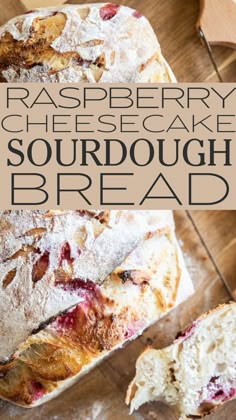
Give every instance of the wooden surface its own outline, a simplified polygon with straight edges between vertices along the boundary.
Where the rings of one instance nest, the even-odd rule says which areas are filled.
[[[44,4],[49,4],[52,6],[56,6],[60,4],[66,3],[66,0],[50,0],[50,2],[46,0],[21,0],[21,1],[26,8],[29,9],[40,7],[44,7],[46,5]]]
[[[236,48],[236,32],[235,28],[236,14],[236,4],[235,0],[200,0],[201,10],[201,15],[198,24],[202,29],[209,43],[226,46],[231,46],[232,48]]]
[[[229,212],[223,211],[192,211],[191,214],[197,227],[201,233],[206,245],[210,251],[213,258],[216,264],[219,268],[223,277],[226,279],[235,299],[236,299],[236,258],[233,256],[236,256],[236,211]]]
[[[22,409],[5,402],[0,402],[0,419],[5,420],[9,419],[20,420],[45,419],[50,420],[146,420],[178,420],[175,411],[163,404],[157,403],[146,404],[136,413],[130,417],[124,401],[127,386],[134,374],[135,360],[151,339],[154,347],[160,348],[170,344],[180,330],[202,313],[214,307],[218,304],[229,301],[231,297],[228,292],[221,277],[223,276],[236,288],[236,281],[234,277],[236,265],[235,261],[236,249],[236,211],[194,211],[189,214],[184,211],[176,211],[175,215],[178,238],[183,251],[186,263],[193,280],[196,292],[192,297],[155,325],[150,328],[139,338],[132,342],[123,349],[117,351],[108,359],[82,379],[73,387],[54,400],[40,407],[30,410]],[[206,417],[206,420],[235,420],[236,400],[224,406],[211,416]],[[203,245],[196,228],[200,233],[217,265],[217,270]]]
[[[139,412],[130,417],[124,399],[127,386],[134,374],[135,360],[150,339],[155,347],[160,348],[171,343],[177,332],[203,312],[221,303],[228,301],[230,296],[223,282],[223,277],[231,284],[232,290],[236,288],[235,272],[236,268],[236,212],[214,211],[195,211],[190,214],[192,221],[186,212],[180,211],[175,213],[177,228],[177,233],[184,253],[185,259],[194,283],[196,291],[192,298],[144,333],[142,337],[129,344],[126,348],[116,352],[106,361],[58,398],[37,409],[25,410],[4,402],[0,402],[0,419],[5,420],[9,419],[30,420],[34,419],[61,420],[168,420],[176,420],[176,413],[171,409],[160,403],[147,404],[141,408]],[[196,35],[195,26],[199,11],[199,4],[197,0],[126,0],[121,3],[138,9],[149,18],[159,38],[163,52],[170,63],[179,81],[184,82],[194,82],[217,81],[207,54]],[[222,72],[225,81],[236,81],[236,52],[226,48],[214,47],[214,53],[218,64]],[[45,0],[33,0],[30,7],[31,0],[25,0],[25,6],[18,0],[0,0],[1,14],[0,19],[2,23],[15,14],[20,13],[28,8],[55,3]],[[235,420],[236,401],[227,404],[211,416],[205,418],[211,420]],[[200,233],[208,249],[205,248],[196,228]],[[209,255],[209,251],[213,259],[213,263]]]

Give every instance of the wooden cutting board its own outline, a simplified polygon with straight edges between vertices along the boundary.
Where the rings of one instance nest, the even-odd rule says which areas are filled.
[[[131,343],[124,349],[117,351],[107,360],[85,377],[76,385],[54,400],[41,407],[30,410],[21,409],[0,400],[0,420],[30,420],[34,419],[65,420],[177,420],[176,412],[160,403],[147,404],[132,416],[128,416],[128,409],[124,403],[125,393],[129,382],[134,374],[135,360],[151,338],[155,347],[160,348],[171,343],[177,332],[203,312],[231,299],[223,281],[223,276],[236,288],[235,274],[236,270],[236,211],[196,211],[189,213],[179,210],[175,214],[177,229],[177,234],[184,253],[185,259],[194,283],[196,292],[191,299],[151,328],[140,338]],[[195,26],[198,15],[198,1],[192,0],[126,0],[121,3],[138,9],[149,18],[159,38],[164,54],[172,66],[179,81],[217,81],[206,53],[196,35]],[[64,2],[59,0],[0,0],[1,13],[0,18],[0,24],[5,22],[8,18],[38,6],[58,4]],[[220,65],[225,81],[235,81],[236,73],[235,53],[230,50],[216,47],[214,51],[217,61]],[[236,400],[224,406],[205,420],[235,420]],[[203,245],[202,237],[208,249]],[[201,233],[201,239],[196,229]],[[212,256],[212,260],[209,256],[208,250]]]

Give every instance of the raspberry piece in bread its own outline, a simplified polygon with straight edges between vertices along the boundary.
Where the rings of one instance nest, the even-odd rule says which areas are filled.
[[[108,20],[112,19],[117,14],[120,7],[119,5],[111,4],[106,4],[100,8],[100,15],[101,19],[105,21]]]
[[[127,393],[126,402],[131,405],[131,412],[137,409],[144,403],[149,401],[160,400],[177,407],[182,418],[195,416],[199,417],[203,416],[225,402],[236,397],[236,303],[222,305],[202,316],[182,333],[178,337],[172,346],[159,350],[147,349],[139,358],[136,365],[136,375],[130,385]]]

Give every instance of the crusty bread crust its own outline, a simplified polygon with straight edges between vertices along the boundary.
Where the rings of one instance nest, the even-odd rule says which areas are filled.
[[[37,9],[26,14],[15,18],[0,28],[0,81],[5,82],[106,82],[170,82],[176,80],[161,53],[160,47],[152,28],[147,19],[136,11],[127,7],[101,3],[103,4],[70,5],[41,9]]]

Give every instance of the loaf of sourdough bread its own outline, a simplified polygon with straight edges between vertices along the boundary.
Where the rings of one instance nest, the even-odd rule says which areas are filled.
[[[162,401],[177,408],[182,419],[202,417],[226,402],[236,397],[236,302],[220,306],[199,318],[183,332],[179,334],[174,344],[161,350],[147,349],[139,358],[136,365],[136,375],[130,385],[127,393],[126,402],[131,405],[131,412],[146,402],[157,400]]]
[[[125,342],[136,337],[192,293],[192,285],[184,266],[181,254],[175,237],[173,224],[170,222],[152,232],[148,231],[133,249],[117,266],[102,282],[96,282],[85,278],[77,277],[73,273],[59,276],[53,273],[53,261],[50,256],[49,274],[39,279],[34,287],[41,287],[40,294],[43,300],[47,294],[47,283],[51,285],[55,300],[59,294],[68,302],[74,303],[76,295],[78,302],[62,313],[58,314],[37,327],[15,350],[9,359],[0,365],[0,397],[26,407],[36,406],[56,396],[118,347],[123,346]],[[74,254],[78,248],[73,246],[73,241],[68,239],[70,247],[63,245],[63,268],[70,267],[72,258],[79,260],[82,255],[78,257]],[[18,299],[18,295],[25,283],[21,285],[18,277],[14,288],[14,281],[8,286],[13,302]],[[19,326],[15,321],[10,325],[15,332]],[[58,254],[58,269],[62,256]],[[102,252],[106,253],[106,246],[104,242]],[[39,263],[38,272],[42,274]],[[12,330],[8,336],[12,339]],[[69,249],[74,250],[69,255]],[[40,260],[40,253],[36,256]],[[24,259],[25,255],[18,258]]]
[[[138,12],[127,7],[104,3],[106,4],[68,5],[34,10],[13,19],[0,28],[0,81],[5,82],[105,82],[168,82],[175,81],[174,75],[162,55],[159,44],[152,28],[147,19]]]

